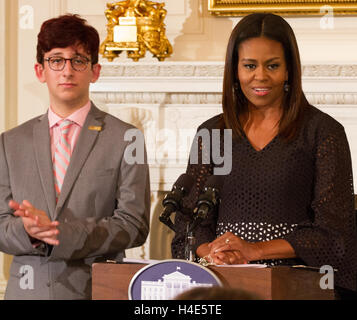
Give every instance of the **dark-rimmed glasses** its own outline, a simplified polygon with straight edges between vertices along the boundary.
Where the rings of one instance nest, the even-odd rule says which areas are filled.
[[[86,70],[87,66],[90,61],[88,58],[80,56],[76,56],[78,57],[69,58],[57,57],[50,57],[44,60],[48,62],[50,68],[54,71],[61,71],[63,70],[65,66],[67,61],[70,61],[72,68],[76,71],[82,71]]]

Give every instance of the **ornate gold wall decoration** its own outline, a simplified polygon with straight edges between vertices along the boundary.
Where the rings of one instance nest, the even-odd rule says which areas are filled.
[[[161,62],[172,54],[172,47],[165,34],[166,31],[164,21],[167,12],[164,8],[165,4],[144,0],[127,0],[113,3],[107,3],[107,10],[105,10],[105,15],[107,19],[107,37],[100,47],[100,52],[102,56],[110,61],[119,56],[122,51],[127,51],[128,57],[136,61],[145,56],[147,49]]]
[[[256,12],[269,12],[284,15],[326,15],[326,13],[340,15],[357,15],[357,1],[353,0],[325,0],[321,1],[317,0],[208,0],[208,9],[212,14],[224,16],[239,16]]]

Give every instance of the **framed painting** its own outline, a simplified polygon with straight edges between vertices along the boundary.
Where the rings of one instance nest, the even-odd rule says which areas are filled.
[[[326,0],[322,1],[316,0],[208,0],[208,10],[213,14],[223,16],[240,16],[256,12],[269,12],[282,15],[327,15],[325,14],[334,15],[357,15],[357,0]]]

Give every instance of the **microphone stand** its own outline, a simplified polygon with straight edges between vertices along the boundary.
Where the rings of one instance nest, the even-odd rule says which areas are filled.
[[[194,248],[196,243],[195,230],[196,229],[198,225],[197,220],[192,218],[189,222],[188,221],[186,226],[185,245],[185,259],[192,262],[195,262],[196,258],[196,254]],[[195,207],[194,214],[196,210],[196,208]],[[192,217],[195,215],[189,215]]]
[[[194,247],[196,240],[193,230],[190,230],[190,223],[187,223],[186,233],[185,240],[185,259],[189,261],[194,262],[196,257]]]

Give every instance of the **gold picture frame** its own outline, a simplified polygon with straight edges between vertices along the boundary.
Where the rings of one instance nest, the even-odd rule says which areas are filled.
[[[240,0],[208,0],[208,9],[212,14],[220,16],[240,16],[256,12],[268,12],[283,15],[315,15],[319,16],[328,14],[339,15],[357,15],[357,0],[326,0],[322,1],[314,0]]]

